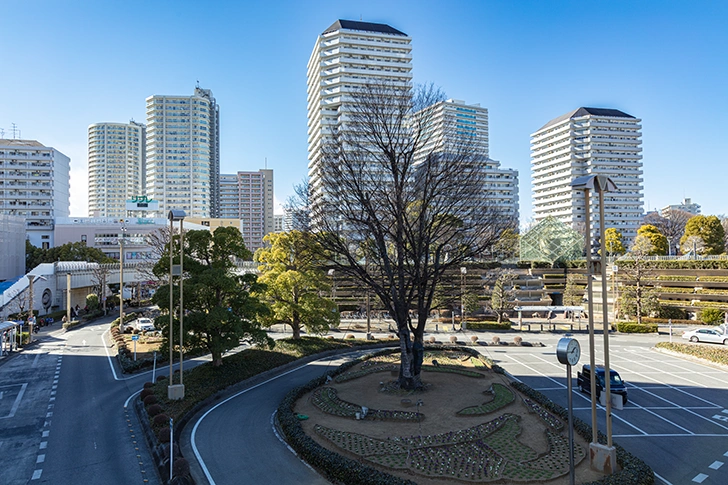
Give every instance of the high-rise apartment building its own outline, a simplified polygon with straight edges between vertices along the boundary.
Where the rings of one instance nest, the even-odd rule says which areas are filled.
[[[338,20],[318,36],[307,66],[308,144],[308,157],[309,181],[312,191],[313,203],[317,204],[329,194],[336,191],[336,187],[325,187],[320,174],[325,169],[323,149],[327,139],[334,130],[347,130],[347,114],[351,113],[352,95],[365,85],[385,82],[390,85],[409,89],[412,77],[411,38],[404,33],[388,25],[384,24],[344,20]]]
[[[426,125],[423,131],[425,142],[416,156],[418,165],[425,157],[435,153],[441,153],[445,158],[450,154],[452,159],[470,164],[471,168],[463,172],[462,184],[467,184],[472,180],[477,180],[478,186],[473,186],[469,192],[474,206],[488,208],[500,214],[497,220],[503,223],[504,228],[517,228],[519,215],[518,170],[502,168],[500,162],[489,158],[488,110],[477,104],[468,104],[460,100],[449,99],[437,103],[422,110],[414,115],[425,120],[421,122]],[[466,177],[472,170],[482,171],[475,177]]]
[[[670,205],[663,207],[660,211],[660,216],[669,218],[672,211],[682,211],[688,213],[692,215],[699,215],[701,212],[701,207],[699,204],[692,202],[691,198],[684,198],[680,204]]]
[[[89,179],[88,208],[89,215],[93,217],[103,217],[122,218],[126,217],[126,201],[133,197],[143,195],[145,188],[145,177],[146,129],[145,125],[132,121],[128,123],[98,123],[90,125],[88,129],[88,175]]]
[[[70,158],[58,151],[33,140],[7,139],[0,139],[0,213],[24,218],[27,238],[33,245],[43,248],[53,247],[54,217],[68,217],[70,210]]]
[[[200,217],[216,216],[219,211],[219,119],[219,108],[211,91],[197,87],[192,96],[178,96],[156,95],[147,98],[147,150],[146,197],[159,201],[159,216],[165,216],[171,208],[184,210],[189,216]]]
[[[641,149],[641,120],[616,109],[590,108],[582,107],[552,120],[531,135],[532,194],[534,221],[539,222],[548,216],[552,216],[578,230],[583,229],[585,221],[585,196],[583,192],[573,190],[569,183],[577,177],[591,175],[605,175],[614,181],[618,188],[616,192],[606,193],[604,199],[605,228],[615,228],[621,232],[627,245],[631,244],[639,227],[643,211],[643,177]],[[591,200],[592,221],[598,220],[598,197],[594,196]],[[598,233],[593,228],[598,227],[595,223],[592,227],[593,235]]]
[[[241,171],[234,174],[220,174],[220,209],[222,218],[231,218],[240,220],[243,237],[247,248],[253,251],[263,246],[263,237],[267,234],[275,231],[274,212],[274,191],[273,170],[267,169],[262,169],[256,172]]]

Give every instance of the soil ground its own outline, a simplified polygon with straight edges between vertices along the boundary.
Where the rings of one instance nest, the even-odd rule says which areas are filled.
[[[362,458],[339,448],[316,434],[313,429],[316,424],[343,431],[355,433],[381,439],[390,437],[431,435],[464,429],[488,422],[507,412],[520,416],[521,432],[517,439],[540,454],[549,452],[546,434],[547,425],[523,403],[521,395],[514,389],[509,387],[516,395],[516,399],[501,409],[483,416],[458,416],[457,411],[469,406],[476,406],[492,400],[491,394],[483,394],[493,383],[509,384],[507,377],[482,367],[474,368],[469,361],[462,361],[463,365],[484,374],[486,378],[476,378],[450,373],[422,371],[422,381],[428,385],[428,390],[417,392],[398,391],[394,393],[379,392],[383,385],[397,378],[390,372],[379,372],[341,383],[330,382],[327,386],[336,388],[338,399],[373,409],[417,411],[415,403],[419,400],[423,401],[418,411],[426,415],[422,422],[358,420],[325,414],[311,402],[311,392],[297,402],[296,411],[310,417],[302,422],[304,430],[321,445],[355,460],[424,485],[463,483],[484,483],[450,479],[435,479],[416,474],[378,466]],[[575,433],[576,444],[584,450],[584,457],[575,467],[577,484],[594,481],[604,476],[590,469],[588,456],[589,444]],[[569,485],[568,470],[565,475],[548,481],[530,482],[552,485]],[[496,483],[525,483],[521,482],[497,481]],[[562,434],[568,433],[565,425]]]

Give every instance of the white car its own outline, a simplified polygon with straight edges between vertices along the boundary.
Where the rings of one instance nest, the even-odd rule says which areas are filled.
[[[705,342],[720,343],[728,346],[728,335],[722,333],[714,329],[701,328],[695,330],[683,332],[682,338],[690,340],[692,342]]]
[[[150,318],[139,318],[134,322],[132,323],[132,327],[140,332],[153,331],[155,330],[154,321]]]

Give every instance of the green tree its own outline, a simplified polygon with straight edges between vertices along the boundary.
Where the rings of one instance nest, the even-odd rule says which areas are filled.
[[[655,225],[642,225],[637,232],[638,237],[643,236],[649,240],[651,249],[643,256],[667,255],[669,248],[667,239],[659,230]],[[639,249],[640,251],[648,247],[646,244],[642,243]]]
[[[52,263],[58,261],[82,261],[102,263],[112,263],[116,260],[105,255],[101,250],[88,246],[82,242],[67,243],[63,245],[47,249],[38,248],[26,240],[26,272],[30,271],[38,265],[44,263]]]
[[[566,276],[566,283],[564,291],[563,300],[564,305],[569,306],[580,306],[582,305],[585,289],[585,285],[577,281],[575,274],[571,273]]]
[[[635,239],[628,255],[630,259],[622,260],[620,266],[620,272],[624,274],[623,281],[626,285],[620,295],[619,307],[622,313],[635,316],[637,323],[642,323],[642,317],[653,311],[657,311],[659,307],[656,290],[647,284],[652,272],[649,265],[649,256],[655,253],[655,248],[649,235],[639,234]]]
[[[255,295],[265,290],[254,274],[237,275],[235,261],[250,259],[251,253],[245,246],[240,231],[233,227],[219,227],[212,233],[208,231],[188,231],[184,236],[184,344],[188,349],[203,349],[211,353],[213,366],[221,366],[224,352],[239,345],[241,340],[253,343],[273,345],[273,342],[261,328],[258,318],[269,310]],[[169,336],[169,284],[161,285],[152,299],[167,314],[156,318],[157,327],[163,329],[163,335]],[[170,271],[169,251],[172,246],[175,263],[179,264],[179,250],[180,236],[176,235],[154,268],[154,273],[162,281]],[[179,302],[178,298],[173,298],[173,325],[176,333],[179,323],[176,319],[179,313],[177,306]],[[179,295],[179,281],[174,288],[174,295]],[[169,348],[169,341],[164,341],[162,351]]]
[[[329,295],[331,290],[328,277],[322,269],[323,261],[322,252],[310,234],[295,230],[287,233],[272,233],[265,236],[264,240],[269,246],[256,251],[255,260],[261,264],[259,268],[261,272],[259,280],[266,288],[261,296],[270,306],[271,312],[262,319],[263,325],[284,324],[290,326],[295,339],[300,338],[301,328],[305,327],[307,333],[324,334],[332,327],[338,326],[339,318],[336,303],[320,295]]]
[[[718,216],[708,216],[698,215],[689,219],[685,228],[685,232],[680,240],[681,249],[685,246],[691,236],[699,236],[705,244],[703,254],[708,255],[713,255],[722,254],[725,250],[725,231]],[[688,251],[693,247],[687,247]]]
[[[626,253],[626,249],[623,244],[623,237],[622,233],[615,228],[607,228],[605,231],[605,242],[606,250],[608,255],[621,255]]]
[[[519,254],[519,250],[520,236],[516,230],[511,228],[503,230],[500,237],[493,247],[494,256],[499,260],[504,259],[517,258]]]

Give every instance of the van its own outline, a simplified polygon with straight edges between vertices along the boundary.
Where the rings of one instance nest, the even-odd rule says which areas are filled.
[[[610,392],[613,394],[621,395],[623,404],[628,402],[626,385],[617,371],[610,369]],[[590,393],[591,387],[591,368],[589,364],[584,364],[581,372],[577,372],[577,384],[582,393]],[[605,370],[603,365],[596,365],[596,399],[599,400],[602,391],[605,387]]]

